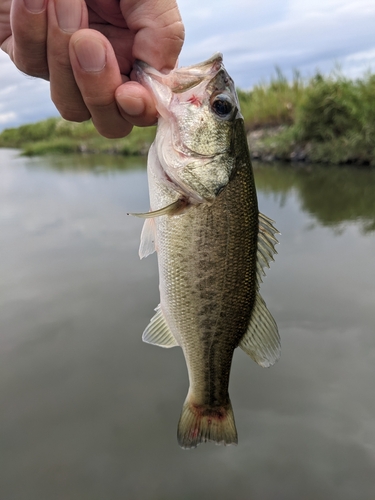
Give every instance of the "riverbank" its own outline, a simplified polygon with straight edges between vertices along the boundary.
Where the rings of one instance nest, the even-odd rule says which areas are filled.
[[[146,155],[155,135],[156,127],[139,128],[135,127],[129,136],[119,139],[106,139],[97,132],[91,120],[81,123],[69,122],[61,118],[50,118],[36,123],[23,125],[17,128],[7,129],[0,134],[0,147],[20,148],[24,156],[33,156],[51,154],[67,154],[74,153],[122,155],[127,156]]]
[[[350,80],[336,71],[325,77],[318,73],[308,80],[304,79],[296,72],[292,81],[288,81],[281,72],[277,71],[277,75],[268,82],[258,84],[249,91],[238,90],[238,93],[250,147],[253,158],[265,161],[279,161],[367,165],[375,166],[375,75],[369,73],[360,79]],[[60,118],[51,118],[45,121],[5,130],[0,134],[0,147],[14,147],[21,148],[23,154],[28,156],[48,154],[81,153],[100,153],[126,155],[143,155],[147,153],[155,135],[155,127],[135,128],[128,137],[120,139],[106,139],[99,135],[90,121],[79,124],[68,122]]]

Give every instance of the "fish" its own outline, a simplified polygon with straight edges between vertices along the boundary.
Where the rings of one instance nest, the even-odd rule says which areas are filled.
[[[239,347],[263,368],[273,365],[280,356],[280,339],[276,323],[258,291],[266,269],[274,259],[277,231],[272,220],[259,212],[253,173],[244,124],[234,83],[224,67],[222,54],[218,53],[202,63],[174,69],[165,75],[140,60],[135,65],[136,79],[152,94],[158,114],[157,133],[149,151],[147,166],[150,202],[150,212],[132,214],[145,218],[139,252],[141,259],[156,251],[158,261],[160,302],[142,337],[144,342],[167,348],[181,346],[185,358],[189,380],[189,387],[178,425],[177,436],[179,445],[185,449],[194,448],[201,443],[210,441],[223,445],[237,444],[238,438],[228,387],[234,349]]]

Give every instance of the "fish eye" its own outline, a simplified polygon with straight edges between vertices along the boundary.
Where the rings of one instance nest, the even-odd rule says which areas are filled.
[[[224,118],[228,118],[231,113],[233,109],[233,105],[231,101],[227,95],[223,94],[220,94],[216,96],[215,97],[211,104],[212,109],[219,117]]]

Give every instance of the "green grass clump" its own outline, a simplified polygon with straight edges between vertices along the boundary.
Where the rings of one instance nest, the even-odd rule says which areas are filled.
[[[309,157],[313,161],[340,163],[375,163],[375,113],[374,109],[375,95],[375,76],[367,75],[364,79],[353,81],[335,74],[325,78],[320,75],[314,77],[307,88],[298,110],[294,127],[294,140],[299,143],[308,143],[311,150]]]
[[[337,139],[347,133],[348,131],[361,130],[361,110],[362,112],[361,92],[359,92],[358,82],[354,82],[345,78],[340,75],[336,78],[329,77],[325,78],[318,73],[315,77],[310,80],[309,84],[306,88],[297,111],[295,124],[297,134],[300,140],[308,140],[320,142],[324,142]]]
[[[21,147],[26,143],[42,140],[47,140],[54,135],[56,128],[57,118],[51,118],[34,124],[23,125],[17,128],[5,129],[0,135],[0,147],[12,147],[16,148]]]
[[[290,125],[294,123],[296,112],[305,89],[305,84],[299,73],[295,71],[292,82],[289,82],[279,69],[276,69],[277,75],[271,79],[269,83],[264,82],[260,84],[255,85],[252,90],[247,92],[240,90],[238,92],[241,108],[247,130],[253,130],[266,127],[272,127],[282,125]]]
[[[22,151],[23,155],[28,156],[38,156],[48,154],[66,154],[71,153],[78,152],[75,144],[67,138],[62,137],[49,140],[41,140],[34,143],[29,143],[25,144]]]
[[[312,162],[333,163],[350,163],[375,165],[375,75],[367,74],[363,79],[351,80],[336,71],[326,77],[318,73],[305,82],[296,77],[289,83],[280,77],[262,88],[263,96],[263,104],[259,101],[260,112],[254,106],[254,93],[260,97],[259,89],[256,87],[243,99],[248,131],[254,129],[261,123],[263,127],[275,125],[287,125],[271,136],[265,134],[255,147],[261,154],[281,160],[292,160],[296,157],[307,159]],[[284,110],[287,95],[291,104],[289,116]],[[258,113],[250,120],[248,116],[250,112]],[[276,105],[276,94],[280,102]]]
[[[129,136],[119,139],[106,139],[99,134],[90,120],[82,123],[69,122],[61,118],[53,118],[36,123],[22,126],[18,128],[6,129],[0,135],[0,147],[8,147],[21,148],[23,154],[29,156],[49,154],[82,153],[100,153],[119,154],[128,156],[133,155],[146,154],[155,136],[155,127],[149,127],[145,129],[135,127]]]

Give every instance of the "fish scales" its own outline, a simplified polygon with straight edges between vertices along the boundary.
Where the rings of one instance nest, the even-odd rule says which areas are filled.
[[[257,232],[257,207],[250,189],[242,189],[251,183],[243,178],[250,174],[249,168],[237,172],[229,188],[223,191],[212,206],[198,205],[183,215],[173,217],[163,216],[157,222],[159,271],[162,283],[169,284],[161,287],[161,303],[166,305],[164,311],[174,332],[185,332],[177,340],[183,349],[190,372],[190,380],[195,401],[200,404],[219,405],[228,401],[227,388],[232,355],[248,325],[255,295],[255,265]],[[198,342],[202,346],[202,350],[195,349]],[[238,246],[246,251],[238,252]]]
[[[155,142],[149,152],[148,171],[151,212],[143,215],[147,218],[142,234],[140,253],[141,257],[157,250],[160,285],[160,304],[143,337],[145,341],[166,347],[178,345],[182,348],[187,366],[190,385],[178,427],[178,441],[183,448],[196,447],[200,442],[209,441],[230,444],[238,441],[228,390],[230,372],[234,349],[239,345],[256,361],[263,366],[269,366],[277,359],[279,346],[277,328],[258,292],[263,264],[258,264],[258,248],[259,238],[271,257],[275,251],[271,239],[276,231],[267,219],[262,219],[263,237],[260,228],[257,198],[244,126],[233,84],[222,65],[221,56],[215,56],[197,67],[199,71],[194,73],[195,84],[188,82],[186,93],[179,88],[177,97],[168,82],[178,82],[179,70],[175,70],[169,78],[142,64],[138,70],[139,80],[153,92],[158,110],[161,116]],[[189,68],[184,68],[184,77],[188,80]],[[223,110],[229,113],[222,121]],[[221,101],[215,104],[216,95]],[[268,266],[268,257],[263,259]]]

